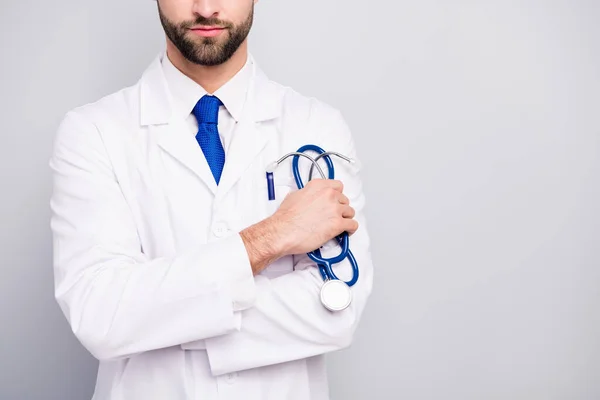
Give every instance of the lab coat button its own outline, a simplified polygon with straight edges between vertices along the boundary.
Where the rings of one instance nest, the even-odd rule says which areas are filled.
[[[237,373],[230,373],[228,374],[227,375],[227,380],[226,378],[227,383],[232,384],[235,382],[237,375]]]
[[[214,235],[218,237],[222,237],[226,235],[228,231],[228,230],[227,226],[221,223],[219,223],[214,225],[213,230]]]

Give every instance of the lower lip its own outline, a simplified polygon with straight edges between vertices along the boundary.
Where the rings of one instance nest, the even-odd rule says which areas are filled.
[[[223,29],[215,29],[207,30],[195,29],[191,31],[197,35],[204,37],[213,37],[217,36],[225,30]]]

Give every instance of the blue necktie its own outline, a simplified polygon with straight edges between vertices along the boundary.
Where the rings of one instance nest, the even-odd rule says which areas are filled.
[[[198,132],[196,135],[196,139],[200,146],[203,152],[217,184],[219,183],[225,160],[225,153],[220,138],[217,125],[218,123],[218,116],[219,106],[223,104],[216,96],[205,95],[198,101],[193,110],[193,112],[198,122]]]

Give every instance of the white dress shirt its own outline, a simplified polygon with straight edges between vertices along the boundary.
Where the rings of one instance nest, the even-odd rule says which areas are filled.
[[[242,114],[252,73],[250,56],[243,67],[226,83],[213,93],[209,93],[200,85],[179,70],[166,55],[162,60],[162,67],[170,92],[173,97],[174,111],[178,117],[184,117],[191,134],[195,136],[198,131],[198,122],[192,111],[197,102],[205,95],[213,95],[219,98],[223,104],[219,107],[218,122],[218,129],[222,144],[226,155],[237,124]]]

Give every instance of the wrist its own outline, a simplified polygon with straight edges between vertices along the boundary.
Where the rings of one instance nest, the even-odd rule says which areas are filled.
[[[278,226],[276,220],[268,218],[241,231],[240,235],[246,247],[252,270],[254,275],[258,274],[270,264],[285,255],[278,231]]]

